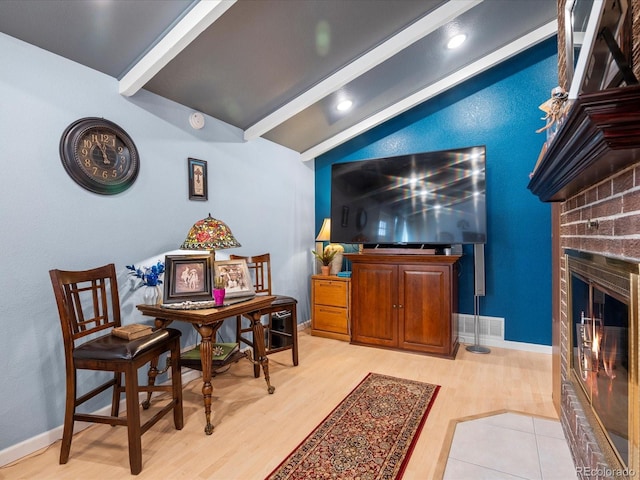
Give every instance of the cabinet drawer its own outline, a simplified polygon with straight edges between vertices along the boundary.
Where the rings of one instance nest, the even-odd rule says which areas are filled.
[[[319,305],[315,305],[313,312],[313,328],[315,329],[347,334],[348,330],[347,310],[345,308],[341,308]]]
[[[340,307],[347,307],[347,282],[324,280],[318,280],[314,282],[314,304],[329,305]]]

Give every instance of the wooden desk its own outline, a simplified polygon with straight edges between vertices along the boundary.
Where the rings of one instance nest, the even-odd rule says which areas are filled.
[[[167,327],[172,321],[181,321],[189,323],[198,331],[202,338],[200,349],[202,368],[203,384],[202,388],[206,420],[205,433],[209,436],[213,431],[213,426],[210,421],[211,417],[212,375],[212,340],[225,319],[239,315],[249,315],[252,319],[252,330],[257,358],[253,360],[262,366],[270,395],[276,390],[270,383],[268,364],[264,341],[264,328],[261,322],[260,309],[270,306],[275,296],[258,296],[250,300],[225,307],[196,310],[178,310],[163,308],[158,305],[136,305],[143,315],[156,317],[155,324],[157,328]]]

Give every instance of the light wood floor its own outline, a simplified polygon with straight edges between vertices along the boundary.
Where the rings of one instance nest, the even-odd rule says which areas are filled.
[[[420,355],[352,345],[345,342],[310,336],[308,330],[299,332],[300,366],[292,367],[290,350],[270,356],[271,383],[277,388],[273,395],[268,395],[264,378],[253,379],[252,366],[246,361],[234,364],[228,372],[215,378],[213,404],[215,430],[211,436],[205,436],[200,379],[195,380],[184,386],[184,404],[185,426],[182,431],[174,431],[170,414],[143,435],[143,469],[137,479],[168,479],[260,480],[271,472],[370,371],[437,384],[441,387],[408,465],[404,480],[441,479],[455,419],[502,410],[517,411],[557,419],[551,396],[551,355],[494,348],[489,355],[469,354],[462,345],[455,361]],[[0,479],[109,479],[129,476],[126,429],[97,424],[74,436],[69,463],[58,465],[60,442],[0,470]]]

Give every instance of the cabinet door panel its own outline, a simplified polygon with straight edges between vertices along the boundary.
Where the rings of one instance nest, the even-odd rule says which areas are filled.
[[[395,297],[397,278],[397,270],[395,266],[391,265],[353,264],[353,279],[357,284],[352,291],[353,330],[352,335],[353,341],[382,346],[397,346],[397,309],[393,307],[397,302]]]
[[[401,326],[400,339],[401,348],[437,353],[448,351],[450,339],[450,314],[451,310],[449,290],[449,271],[447,267],[433,266],[409,266],[400,268],[399,296],[401,304],[399,322]]]

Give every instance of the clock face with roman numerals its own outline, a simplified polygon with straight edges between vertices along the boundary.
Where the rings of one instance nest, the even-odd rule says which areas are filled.
[[[129,136],[121,127],[110,121],[101,118],[89,117],[75,121],[63,133],[60,144],[60,156],[65,169],[72,179],[84,188],[95,193],[108,195],[120,193],[130,187],[136,179],[139,169],[139,157],[135,145]]]

